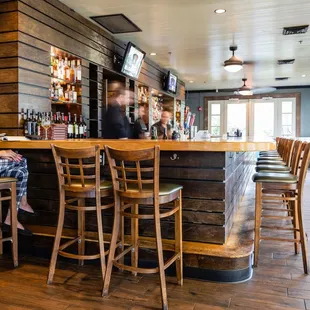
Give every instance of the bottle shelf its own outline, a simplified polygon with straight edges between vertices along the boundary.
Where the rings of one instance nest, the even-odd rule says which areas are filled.
[[[57,100],[59,101],[55,101],[51,99],[49,100],[51,100],[51,104],[58,105],[72,105],[70,104],[75,105],[82,105],[82,103],[78,102],[74,103],[69,101],[61,101]]]
[[[62,79],[51,76],[52,82],[53,80],[60,81],[62,85],[63,84],[69,85],[68,84],[72,86],[82,86],[82,83],[80,82],[75,82],[69,81]]]

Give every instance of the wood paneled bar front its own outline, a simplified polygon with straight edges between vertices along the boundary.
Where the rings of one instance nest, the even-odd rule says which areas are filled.
[[[251,268],[250,258],[252,251],[252,237],[249,233],[247,215],[239,212],[238,207],[252,172],[255,151],[275,149],[275,144],[271,141],[267,142],[253,139],[211,139],[211,141],[165,141],[143,140],[119,140],[85,139],[87,140],[39,141],[0,142],[0,149],[14,149],[27,158],[29,170],[29,178],[28,197],[30,203],[36,212],[34,216],[25,218],[26,226],[33,230],[36,235],[43,236],[54,236],[58,213],[58,188],[56,172],[54,162],[50,148],[50,144],[71,148],[85,147],[99,144],[101,149],[106,145],[114,148],[131,150],[152,147],[159,144],[161,150],[160,167],[160,178],[164,181],[183,185],[183,221],[185,261],[185,270],[192,276],[202,277],[206,279],[240,281],[249,277]],[[154,239],[154,229],[152,221],[142,221],[140,230],[142,246],[146,244],[155,246]],[[174,236],[173,225],[167,220],[162,223],[162,235],[167,241],[166,248],[170,246],[169,239]],[[65,223],[66,233],[69,237],[77,226],[76,218],[69,214]],[[107,212],[104,216],[104,229],[108,239],[112,228],[113,212]],[[87,221],[88,236],[93,237],[96,233],[96,219],[89,217]],[[47,254],[51,251],[51,243],[38,241],[34,247],[44,247]],[[109,168],[105,165],[102,170],[102,174],[109,178]],[[125,224],[125,233],[130,233],[130,226]],[[144,258],[148,261],[148,255]]]

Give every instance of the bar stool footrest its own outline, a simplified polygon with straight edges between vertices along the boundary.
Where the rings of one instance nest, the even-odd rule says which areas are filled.
[[[98,259],[100,258],[100,254],[88,255],[83,255],[75,254],[63,251],[59,251],[58,254],[64,257],[73,259],[84,260],[91,260]]]

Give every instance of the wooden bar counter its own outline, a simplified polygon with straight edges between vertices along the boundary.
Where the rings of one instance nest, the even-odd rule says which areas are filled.
[[[54,235],[58,212],[58,188],[56,172],[50,147],[51,143],[59,146],[76,148],[99,144],[103,150],[105,144],[111,147],[122,149],[129,149],[147,148],[158,144],[161,150],[160,169],[160,177],[164,181],[183,185],[183,234],[185,258],[185,274],[194,277],[200,277],[220,281],[240,281],[250,277],[251,267],[252,239],[249,243],[248,222],[248,213],[238,207],[253,170],[253,162],[256,151],[275,149],[275,142],[251,138],[237,138],[221,139],[214,138],[206,141],[181,141],[131,140],[110,140],[98,139],[47,141],[0,141],[0,149],[12,149],[17,151],[28,159],[29,176],[28,199],[35,211],[35,216],[28,216],[24,222],[35,234],[33,238],[38,240],[32,242],[34,248],[46,248],[45,252],[51,253],[51,242],[42,242],[42,238]],[[145,221],[140,230],[142,247],[147,244],[155,248],[153,241],[154,229],[152,221]],[[171,246],[168,241],[174,235],[174,226],[167,220],[162,223],[162,235],[167,241],[167,249]],[[67,217],[65,234],[69,239],[76,226],[77,220],[73,214]],[[104,229],[108,239],[112,226],[113,213],[106,212],[104,218]],[[96,219],[89,216],[87,221],[88,238],[94,237],[96,229]],[[102,174],[108,176],[109,172],[106,163],[102,170]],[[130,225],[125,225],[125,233],[130,231]],[[148,262],[148,253],[145,258]]]

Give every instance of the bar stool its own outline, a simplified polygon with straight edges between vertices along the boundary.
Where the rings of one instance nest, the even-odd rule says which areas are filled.
[[[176,266],[177,280],[179,285],[183,285],[183,268],[182,245],[182,186],[171,184],[159,183],[159,168],[160,154],[159,145],[149,149],[126,151],[112,149],[106,146],[105,150],[108,160],[112,177],[114,191],[115,205],[115,213],[113,229],[103,291],[105,297],[108,293],[113,265],[121,269],[135,273],[149,274],[159,272],[161,286],[162,308],[168,310],[168,306],[165,275],[165,271],[172,263],[176,262]],[[156,246],[159,266],[156,268],[144,268],[138,267],[139,236],[138,227],[139,220],[152,219],[155,221]],[[161,219],[175,215],[175,232],[174,255],[166,262],[164,262],[163,253],[163,248],[161,234]],[[123,222],[124,217],[131,218],[131,244],[125,249],[122,243],[122,252],[115,257],[115,252],[119,231],[120,222]],[[141,214],[139,208],[140,204],[153,206],[151,214]],[[173,207],[169,211],[161,212],[160,205],[169,203],[173,201]],[[131,266],[125,265],[122,261],[125,255],[131,252]]]
[[[298,253],[298,245],[301,243],[304,271],[307,275],[308,271],[308,262],[307,243],[303,221],[302,202],[305,179],[310,160],[310,143],[303,143],[298,154],[296,156],[295,170],[291,171],[295,174],[289,173],[256,173],[253,177],[253,181],[256,182],[255,223],[254,252],[254,267],[258,266],[259,245],[261,240],[270,240],[282,242],[293,242],[295,246],[295,253]],[[289,212],[290,216],[282,216],[264,215],[262,211],[263,207],[262,206],[265,201],[270,201],[272,202],[279,201],[280,203],[284,201],[288,202]],[[261,236],[261,228],[279,231],[292,231],[294,234],[294,239],[275,237]],[[262,225],[262,218],[279,219],[292,219],[292,227],[287,227],[271,225]],[[281,211],[281,209],[265,208],[263,210],[277,211]],[[282,211],[287,212],[288,210],[284,208]]]
[[[17,225],[17,214],[16,191],[16,185],[17,179],[9,177],[1,177],[0,180],[0,222],[2,225],[2,201],[10,200],[10,209],[11,231],[11,236],[9,237],[3,238],[2,226],[0,226],[0,255],[4,254],[3,253],[3,242],[8,241],[12,242],[12,251],[14,268],[18,266],[18,248]],[[10,196],[1,197],[2,190],[10,190]]]
[[[105,255],[108,253],[104,251],[104,241],[101,211],[114,207],[113,203],[102,205],[101,198],[113,196],[112,183],[104,180],[100,180],[100,149],[99,145],[91,147],[75,149],[71,149],[61,148],[51,144],[57,171],[59,186],[59,194],[60,200],[58,221],[55,239],[50,264],[47,283],[51,284],[53,280],[58,254],[65,257],[79,260],[79,264],[83,265],[85,260],[100,259],[101,265],[102,278],[104,281],[105,270],[106,266],[105,261]],[[85,211],[96,211],[97,217],[99,249],[99,254],[85,255]],[[72,240],[66,242],[60,246],[65,214],[65,209],[73,210],[78,212],[78,236]],[[69,253],[64,250],[78,241],[78,254]],[[85,199],[96,199],[96,205],[85,205]]]

